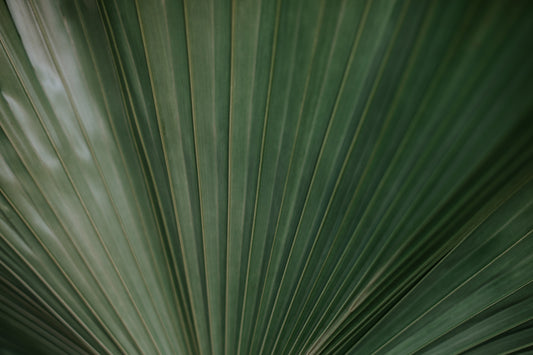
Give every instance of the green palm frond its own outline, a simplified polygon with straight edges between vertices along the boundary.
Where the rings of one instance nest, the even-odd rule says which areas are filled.
[[[301,0],[74,0],[6,0],[0,2],[0,353],[219,354],[412,354],[495,354],[533,351],[533,25],[533,6],[529,1]]]

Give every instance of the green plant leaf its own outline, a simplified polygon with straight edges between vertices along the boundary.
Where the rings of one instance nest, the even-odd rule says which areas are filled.
[[[7,0],[0,2],[0,350],[6,353],[287,354],[462,353],[497,354],[533,349],[533,70],[531,45],[533,6],[526,1],[303,0],[170,0],[162,1],[124,0]]]

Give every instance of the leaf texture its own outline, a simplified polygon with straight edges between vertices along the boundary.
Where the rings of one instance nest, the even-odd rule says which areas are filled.
[[[533,344],[533,71],[531,42],[533,7],[528,1],[300,0],[83,0],[7,0],[0,2],[0,347],[5,353],[210,354],[457,354],[495,354],[532,351]]]

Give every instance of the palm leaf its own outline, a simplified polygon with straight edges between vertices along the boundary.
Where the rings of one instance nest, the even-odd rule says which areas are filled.
[[[531,45],[533,7],[526,1],[466,1],[352,0],[114,1],[8,0],[0,3],[0,221],[1,349],[7,353],[138,353],[181,354],[390,353],[504,353],[533,350],[533,71]]]

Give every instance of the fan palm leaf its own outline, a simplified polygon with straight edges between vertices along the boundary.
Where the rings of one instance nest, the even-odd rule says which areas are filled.
[[[6,0],[0,2],[0,298],[1,349],[7,353],[285,354],[462,353],[497,354],[533,350],[533,68],[532,53],[533,7],[528,1],[300,0],[154,0]]]

